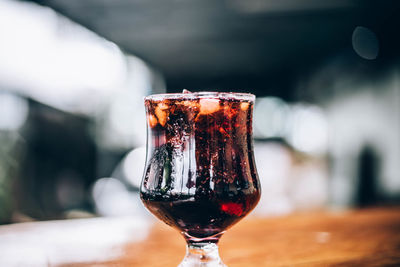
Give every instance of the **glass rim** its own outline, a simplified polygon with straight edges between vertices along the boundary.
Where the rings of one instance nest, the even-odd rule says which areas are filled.
[[[201,92],[179,93],[170,93],[154,94],[144,97],[144,100],[148,100],[152,101],[156,100],[173,99],[193,99],[210,98],[217,99],[215,98],[222,99],[220,98],[227,99],[231,99],[251,101],[254,102],[256,98],[254,94],[249,93],[233,92],[226,92],[206,91],[199,91]]]

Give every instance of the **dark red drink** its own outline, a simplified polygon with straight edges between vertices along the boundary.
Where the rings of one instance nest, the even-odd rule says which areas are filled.
[[[214,235],[217,242],[219,234],[248,214],[256,205],[260,196],[260,189],[252,149],[252,120],[253,96],[246,94],[212,93],[166,95],[149,97],[145,101],[148,123],[148,147],[146,167],[143,182],[141,188],[141,197],[146,207],[155,215],[166,223],[180,230],[188,240],[205,239],[212,242]]]

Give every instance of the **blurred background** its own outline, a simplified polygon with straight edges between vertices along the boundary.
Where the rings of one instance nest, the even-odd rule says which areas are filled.
[[[254,113],[254,134],[257,165],[264,194],[253,215],[268,216],[325,209],[339,209],[400,204],[400,2],[395,0],[282,0],[278,1],[262,0],[132,0],[42,0],[30,1],[0,0],[0,224],[28,221],[106,216],[148,216],[138,198],[138,188],[143,172],[146,140],[143,96],[154,93],[179,92],[184,88],[194,91],[238,91],[255,93],[257,97]]]

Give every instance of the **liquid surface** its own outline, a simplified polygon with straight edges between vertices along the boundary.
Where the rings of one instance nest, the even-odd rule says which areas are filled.
[[[260,195],[260,189],[252,149],[252,101],[242,100],[231,98],[200,97],[196,99],[180,97],[175,99],[145,100],[148,124],[148,151],[146,167],[141,189],[141,197],[146,207],[155,215],[166,223],[178,229],[190,238],[206,238],[217,234],[225,230],[250,212],[258,202]]]

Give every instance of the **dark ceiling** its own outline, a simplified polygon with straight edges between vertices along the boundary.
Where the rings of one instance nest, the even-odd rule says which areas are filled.
[[[126,51],[142,58],[152,64],[164,74],[169,92],[184,89],[221,89],[234,90],[238,88],[260,94],[272,94],[290,98],[290,89],[297,76],[315,66],[325,59],[345,49],[351,48],[351,36],[355,27],[360,25],[368,27],[379,35],[383,28],[392,23],[399,10],[399,1],[393,0],[370,1],[366,0],[200,0],[35,0],[40,4],[48,6],[116,43]]]

